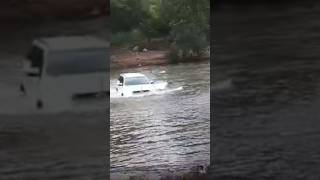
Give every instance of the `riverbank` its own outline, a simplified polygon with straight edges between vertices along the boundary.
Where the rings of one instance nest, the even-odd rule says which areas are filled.
[[[11,22],[31,20],[32,21],[36,20],[69,19],[76,19],[88,17],[94,17],[109,14],[109,3],[106,1],[92,0],[94,1],[82,0],[68,0],[64,1],[44,0],[28,0],[24,1],[9,0],[1,2],[0,11],[0,21],[4,21]]]
[[[137,67],[145,66],[162,65],[172,64],[173,62],[168,57],[169,50],[162,49],[160,50],[150,50],[146,52],[133,52],[125,48],[112,48],[111,51],[110,65],[111,69],[121,69]],[[193,57],[195,58],[190,58],[177,61],[176,63],[190,62],[201,61],[209,60],[209,57]]]

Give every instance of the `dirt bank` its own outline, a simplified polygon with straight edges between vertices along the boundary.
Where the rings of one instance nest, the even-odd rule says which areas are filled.
[[[124,48],[113,48],[115,49],[111,49],[111,62],[110,67],[113,68],[118,69],[136,67],[142,66],[163,65],[171,63],[167,56],[169,50],[152,50],[145,52],[133,52]],[[206,57],[193,57],[195,58],[191,58],[180,60],[176,63],[188,62],[191,62],[207,60],[210,58]]]
[[[124,49],[112,49],[111,52],[111,62],[110,67],[113,68],[126,68],[142,66],[151,65],[161,65],[169,63],[169,62],[166,56],[167,52],[168,51],[160,50],[154,50],[146,52],[134,52]]]

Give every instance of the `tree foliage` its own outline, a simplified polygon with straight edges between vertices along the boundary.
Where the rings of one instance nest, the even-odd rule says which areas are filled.
[[[184,58],[192,56],[201,56],[206,48],[209,44],[208,34],[209,34],[210,0],[196,0],[198,1],[190,0],[166,0],[162,2],[161,10],[162,16],[165,20],[166,19],[171,29],[171,33],[170,34],[172,39],[175,43],[176,47],[182,52],[181,58]]]
[[[166,19],[171,27],[177,26],[183,24],[193,24],[203,27],[201,28],[206,28],[206,27],[209,23],[210,4],[210,0],[159,0],[161,5],[160,9],[161,15],[164,19]]]
[[[131,31],[134,29],[139,29],[149,41],[153,38],[158,37],[170,37],[176,49],[182,51],[183,56],[194,55],[201,55],[202,50],[208,46],[209,26],[210,0],[111,0],[111,28],[113,32],[120,32]]]
[[[111,22],[110,27],[112,32],[127,31],[137,28],[142,21],[144,19],[147,17],[147,13],[145,8],[143,5],[143,1],[145,0],[111,0],[110,2],[111,8],[110,6],[111,16]]]
[[[200,56],[205,53],[203,52],[205,51],[207,46],[208,46],[208,40],[206,39],[206,35],[200,27],[193,24],[182,24],[174,27],[171,32],[171,36],[173,36],[173,40],[175,43],[175,45],[181,52],[180,58],[185,58],[195,56]]]

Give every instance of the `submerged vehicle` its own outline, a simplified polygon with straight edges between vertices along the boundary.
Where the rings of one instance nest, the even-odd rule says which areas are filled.
[[[20,85],[20,89],[23,93],[31,95],[32,94],[36,100],[36,104],[38,108],[42,107],[45,101],[53,100],[73,97],[84,94],[101,93],[107,93],[109,90],[109,84],[107,79],[108,61],[109,56],[108,53],[109,44],[108,43],[93,37],[87,36],[71,36],[67,37],[54,37],[37,39],[33,41],[31,50],[22,64],[24,79]]]
[[[122,73],[119,78],[117,82],[117,84],[116,91],[122,96],[131,96],[135,94],[138,94],[151,92],[159,90],[164,90],[167,86],[167,82],[159,81],[153,82],[155,81],[150,80],[147,76],[141,73]]]

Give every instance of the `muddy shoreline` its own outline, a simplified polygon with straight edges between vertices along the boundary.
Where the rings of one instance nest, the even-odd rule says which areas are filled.
[[[177,63],[185,63],[196,62],[205,61],[209,60],[209,57],[196,57],[182,60],[175,62],[170,62],[169,58],[167,57],[168,51],[169,50],[152,50],[145,52],[133,52],[123,48],[120,48],[116,49],[111,49],[110,68],[113,69],[124,69],[138,67],[144,66],[165,65]]]

